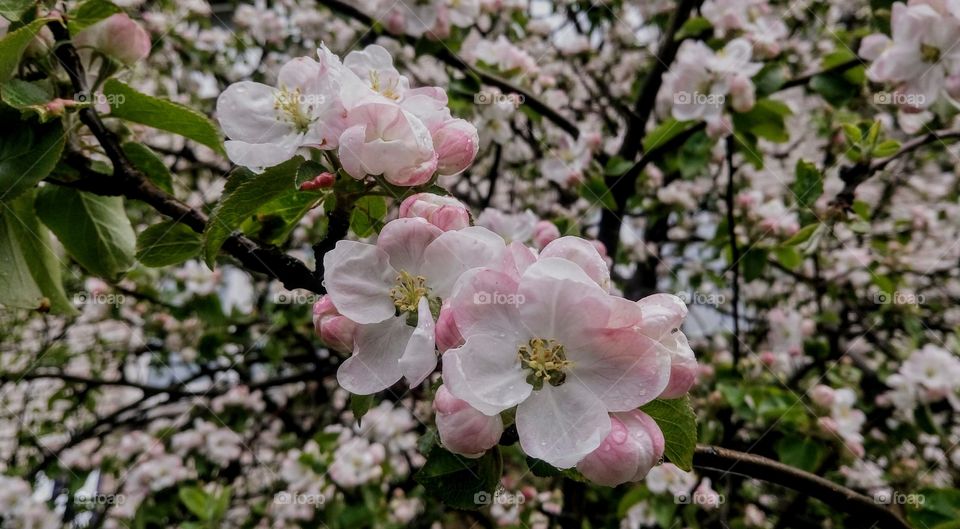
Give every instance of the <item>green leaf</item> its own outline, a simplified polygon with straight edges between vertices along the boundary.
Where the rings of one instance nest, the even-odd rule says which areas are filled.
[[[813,234],[820,225],[819,223],[814,223],[805,226],[799,230],[791,237],[781,244],[785,246],[797,246],[807,241]]]
[[[579,194],[592,205],[599,204],[607,210],[615,211],[617,206],[612,193],[602,177],[591,177],[583,181],[580,187]]]
[[[49,230],[39,221],[34,208],[35,192],[31,191],[14,200],[9,211],[15,216],[20,228],[13,230],[18,233],[19,242],[33,279],[46,299],[52,312],[58,314],[74,314],[78,312],[66,295],[61,276],[62,263],[52,249],[52,243]]]
[[[173,221],[166,221],[149,227],[141,233],[137,239],[137,260],[149,267],[163,267],[181,263],[200,254],[203,248],[203,243],[200,235],[184,224]]]
[[[5,82],[11,78],[16,71],[24,51],[50,19],[48,18],[40,18],[0,38],[0,83]]]
[[[778,261],[785,267],[792,270],[798,269],[803,264],[803,256],[799,250],[792,246],[774,248],[774,253]]]
[[[11,209],[4,208],[0,213],[0,304],[10,308],[19,308],[36,309],[42,307],[44,296],[31,273],[29,260],[26,256],[20,242],[24,228]]]
[[[110,79],[103,85],[103,92],[110,104],[112,116],[181,135],[211,148],[222,155],[224,151],[219,129],[203,114],[186,106],[163,99],[143,94],[115,79]]]
[[[134,142],[127,142],[122,145],[123,151],[132,164],[146,175],[148,179],[161,189],[171,194],[173,193],[172,178],[170,171],[158,154],[145,145]]]
[[[0,0],[0,15],[13,22],[18,22],[30,7],[32,7],[36,4],[36,0]]]
[[[69,17],[68,27],[71,34],[75,36],[81,31],[93,24],[121,11],[117,6],[110,2],[103,0],[87,0],[81,4]]]
[[[633,162],[630,161],[623,158],[618,155],[615,155],[609,159],[605,167],[604,172],[605,176],[617,177],[624,174],[633,166]]]
[[[660,428],[664,436],[665,442],[665,454],[668,460],[683,470],[688,471],[692,470],[694,452],[697,440],[697,427],[696,416],[690,402],[690,396],[685,396],[679,399],[657,399],[641,407],[640,410],[653,418]]]
[[[25,118],[32,114],[36,114],[39,118],[41,123],[47,122],[54,117],[46,105],[54,96],[53,88],[49,80],[30,82],[19,79],[12,79],[0,87],[0,97],[4,103],[22,112],[20,117]]]
[[[861,142],[863,137],[861,129],[857,126],[853,124],[847,123],[843,123],[842,127],[845,136],[847,140],[850,144],[857,144]]]
[[[879,158],[884,158],[892,155],[899,151],[901,144],[895,140],[886,140],[877,145],[872,151],[873,156]]]
[[[532,475],[539,477],[562,477],[576,481],[585,482],[589,482],[576,468],[564,469],[559,469],[542,460],[528,456],[525,461]]]
[[[204,253],[207,264],[212,267],[217,254],[225,241],[247,218],[255,214],[262,205],[280,196],[286,192],[298,192],[294,186],[298,168],[303,162],[302,157],[296,157],[288,161],[270,168],[259,174],[242,169],[235,172],[229,178],[222,197],[211,213],[205,234]]]
[[[116,279],[130,268],[134,262],[136,236],[124,209],[122,197],[105,197],[64,187],[48,186],[40,190],[35,204],[38,216],[50,228],[73,258],[90,273],[112,280]]]
[[[673,118],[669,118],[660,124],[646,135],[643,141],[643,152],[647,153],[663,145],[675,137],[692,127],[697,125],[697,121],[679,121]]]
[[[382,222],[387,212],[387,205],[383,196],[368,195],[360,198],[356,202],[350,216],[350,229],[359,237],[366,237],[371,235],[382,227]]]
[[[795,180],[791,187],[797,201],[798,206],[805,209],[811,209],[817,200],[823,193],[823,178],[820,172],[814,164],[802,160],[798,160],[795,169]]]
[[[826,454],[824,446],[819,442],[808,437],[786,436],[777,441],[775,448],[779,458],[782,463],[805,470],[809,472],[816,472],[819,466]]]
[[[373,405],[374,399],[374,395],[366,395],[350,394],[350,407],[356,421],[360,421]]]
[[[243,231],[269,243],[278,245],[284,243],[307,212],[316,207],[330,194],[321,192],[309,191],[289,191],[258,209],[255,215],[255,219],[250,219],[242,225]],[[320,221],[325,222],[325,217]]]
[[[791,114],[789,107],[782,102],[770,99],[759,99],[752,109],[744,113],[733,113],[733,121],[735,130],[742,132],[748,132],[760,138],[779,143],[788,141],[790,136],[786,128],[785,118]]]
[[[211,499],[205,491],[198,487],[192,486],[184,486],[179,489],[178,495],[182,503],[186,506],[189,511],[200,519],[205,521],[211,519],[211,514],[209,506],[211,505]]]
[[[747,250],[741,257],[743,272],[743,281],[749,282],[759,278],[762,276],[767,265],[768,251],[762,248],[753,247]]]
[[[31,188],[48,176],[56,165],[63,150],[65,137],[62,125],[59,121],[43,124],[39,124],[32,120],[20,121],[13,112],[0,112],[0,119],[6,124],[0,133],[0,200],[9,201]]]
[[[712,28],[712,25],[709,20],[703,17],[692,17],[687,19],[678,31],[676,37],[676,39],[680,40],[697,37]]]
[[[939,489],[927,488],[921,490],[916,494],[916,498],[923,498],[924,501],[906,502],[908,521],[915,527],[927,527],[934,528],[960,519],[960,490],[953,488],[945,488]]]
[[[31,192],[10,203],[0,206],[0,304],[10,308],[50,310],[59,314],[76,314],[76,310],[67,298],[60,277],[60,263],[51,249],[50,232],[38,221],[33,209],[33,193]]]
[[[426,491],[449,506],[458,509],[477,510],[491,503],[501,478],[502,468],[502,461],[499,448],[495,447],[476,459],[469,459],[452,453],[436,445],[431,450],[423,467],[415,474],[414,479],[423,486]]]

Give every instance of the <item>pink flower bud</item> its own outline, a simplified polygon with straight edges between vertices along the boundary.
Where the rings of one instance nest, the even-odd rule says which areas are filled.
[[[756,101],[755,88],[750,79],[744,76],[736,75],[730,82],[731,107],[738,112],[746,112],[753,108]]]
[[[453,396],[442,384],[438,389],[434,399],[433,406],[436,413],[436,422],[441,442],[447,450],[468,457],[478,457],[498,443],[503,431],[503,424],[499,415],[488,416],[473,408],[464,401]]]
[[[543,220],[537,223],[534,228],[533,242],[538,249],[542,249],[551,242],[560,237],[560,233],[555,224],[549,221]]]
[[[811,400],[816,404],[824,408],[828,408],[833,404],[835,397],[835,393],[832,387],[820,384],[812,388],[810,392]]]
[[[457,347],[463,344],[464,340],[457,327],[454,318],[453,311],[447,303],[444,303],[437,319],[435,329],[437,349],[442,353],[449,349]]]
[[[662,457],[665,443],[662,432],[652,418],[638,410],[611,414],[611,430],[600,446],[578,463],[577,468],[585,477],[598,484],[606,486],[615,486],[623,483],[640,481]]]
[[[92,47],[109,56],[127,65],[135,63],[147,57],[151,47],[151,40],[149,34],[136,22],[124,13],[117,13],[80,31],[73,39],[75,44],[79,47]]]
[[[838,430],[838,426],[836,422],[833,418],[829,417],[821,417],[817,419],[817,424],[821,430],[827,433],[833,434],[837,434]]]
[[[762,363],[768,366],[772,366],[776,361],[776,355],[771,351],[763,351],[759,356]]]
[[[328,172],[323,172],[310,181],[305,181],[300,186],[300,190],[306,191],[310,190],[314,190],[332,187],[335,182],[335,175]]]
[[[479,149],[479,139],[477,130],[472,124],[462,119],[453,119],[440,126],[433,134],[434,149],[438,156],[437,172],[441,175],[454,175],[463,171],[474,161]]]
[[[399,218],[421,217],[437,227],[445,231],[458,230],[470,226],[470,214],[465,205],[455,198],[427,193],[419,193],[409,197],[402,202],[399,211]]]
[[[313,320],[316,333],[327,346],[337,351],[349,354],[353,351],[354,338],[357,328],[357,324],[339,313],[328,296],[324,296],[313,306]]]

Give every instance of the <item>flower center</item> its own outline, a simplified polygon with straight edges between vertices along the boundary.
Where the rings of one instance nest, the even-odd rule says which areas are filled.
[[[372,90],[381,94],[386,97],[397,101],[400,97],[396,90],[398,82],[395,78],[391,83],[384,83],[381,81],[379,72],[375,70],[369,71],[370,83]]]
[[[303,133],[307,132],[313,120],[310,116],[305,113],[301,105],[302,95],[300,89],[296,88],[291,91],[285,87],[281,87],[275,98],[274,109],[281,113],[286,120],[289,121],[298,132]]]
[[[921,55],[925,63],[936,63],[940,60],[941,52],[939,48],[930,45],[922,44],[920,49]]]
[[[397,309],[402,312],[416,313],[418,308],[418,303],[420,298],[429,294],[429,289],[426,285],[426,279],[422,276],[415,276],[405,271],[401,271],[396,278],[396,286],[390,290],[390,295]]]
[[[565,351],[563,345],[553,340],[534,338],[526,344],[519,347],[518,352],[522,367],[531,370],[526,380],[537,390],[542,389],[544,382],[548,383],[553,386],[559,386],[564,383],[566,376],[565,370],[572,366],[572,362],[566,359]]]

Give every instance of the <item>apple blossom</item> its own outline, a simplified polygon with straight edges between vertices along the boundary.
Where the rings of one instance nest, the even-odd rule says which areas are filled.
[[[867,75],[872,81],[895,83],[898,91],[912,97],[903,104],[918,109],[928,109],[937,99],[944,86],[944,82],[948,74],[956,73],[960,67],[960,50],[956,47],[960,39],[960,20],[945,12],[940,12],[930,5],[917,2],[908,4],[895,2],[892,9],[892,43],[878,55],[867,71]],[[879,37],[868,43],[867,54],[872,56],[878,47]]]
[[[493,269],[479,269],[464,275],[450,303],[465,344],[443,355],[443,378],[451,393],[489,416],[517,406],[517,428],[522,448],[529,455],[567,469],[598,447],[611,428],[606,412],[627,411],[652,400],[667,386],[670,357],[634,328],[610,325],[613,299],[574,263],[560,258],[542,258],[525,270],[519,281]]]
[[[330,299],[341,314],[361,325],[356,329],[353,355],[340,366],[337,377],[342,387],[354,393],[369,394],[385,389],[403,377],[411,386],[421,383],[436,365],[435,342],[435,319],[440,309],[440,303],[452,290],[455,282],[465,271],[497,261],[504,250],[503,240],[480,226],[444,232],[420,217],[396,219],[385,225],[375,244],[341,241],[324,256],[324,280]]]
[[[245,81],[231,85],[217,99],[217,115],[221,126],[230,139],[225,144],[228,156],[237,164],[256,169],[274,166],[291,158],[299,148],[306,146],[329,148],[337,146],[337,127],[332,125],[331,113],[336,112],[337,72],[340,67],[339,59],[325,50],[321,50],[321,63],[307,57],[294,58],[280,69],[277,88],[254,82]]]

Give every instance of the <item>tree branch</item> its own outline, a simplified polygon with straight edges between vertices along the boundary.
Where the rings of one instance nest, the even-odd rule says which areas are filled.
[[[852,515],[851,522],[864,527],[878,527],[882,529],[912,529],[901,516],[870,498],[826,479],[770,459],[755,455],[713,446],[698,445],[694,455],[694,466],[698,468],[737,474],[766,481],[792,489],[817,499],[839,511]]]
[[[83,184],[85,190],[101,194],[120,195],[147,203],[159,212],[178,222],[182,222],[198,233],[204,233],[208,218],[157,187],[138,169],[130,162],[121,148],[119,139],[106,127],[93,107],[86,107],[79,111],[80,120],[90,129],[113,164],[114,173],[112,178],[97,180]],[[223,249],[238,260],[248,270],[265,274],[282,282],[285,288],[292,290],[302,288],[318,293],[325,293],[322,282],[304,263],[272,246],[261,246],[243,235],[232,235],[224,242]],[[58,44],[55,54],[61,65],[69,76],[74,92],[86,93],[86,85],[84,68],[75,48],[70,42],[69,32],[60,20],[47,23]]]

